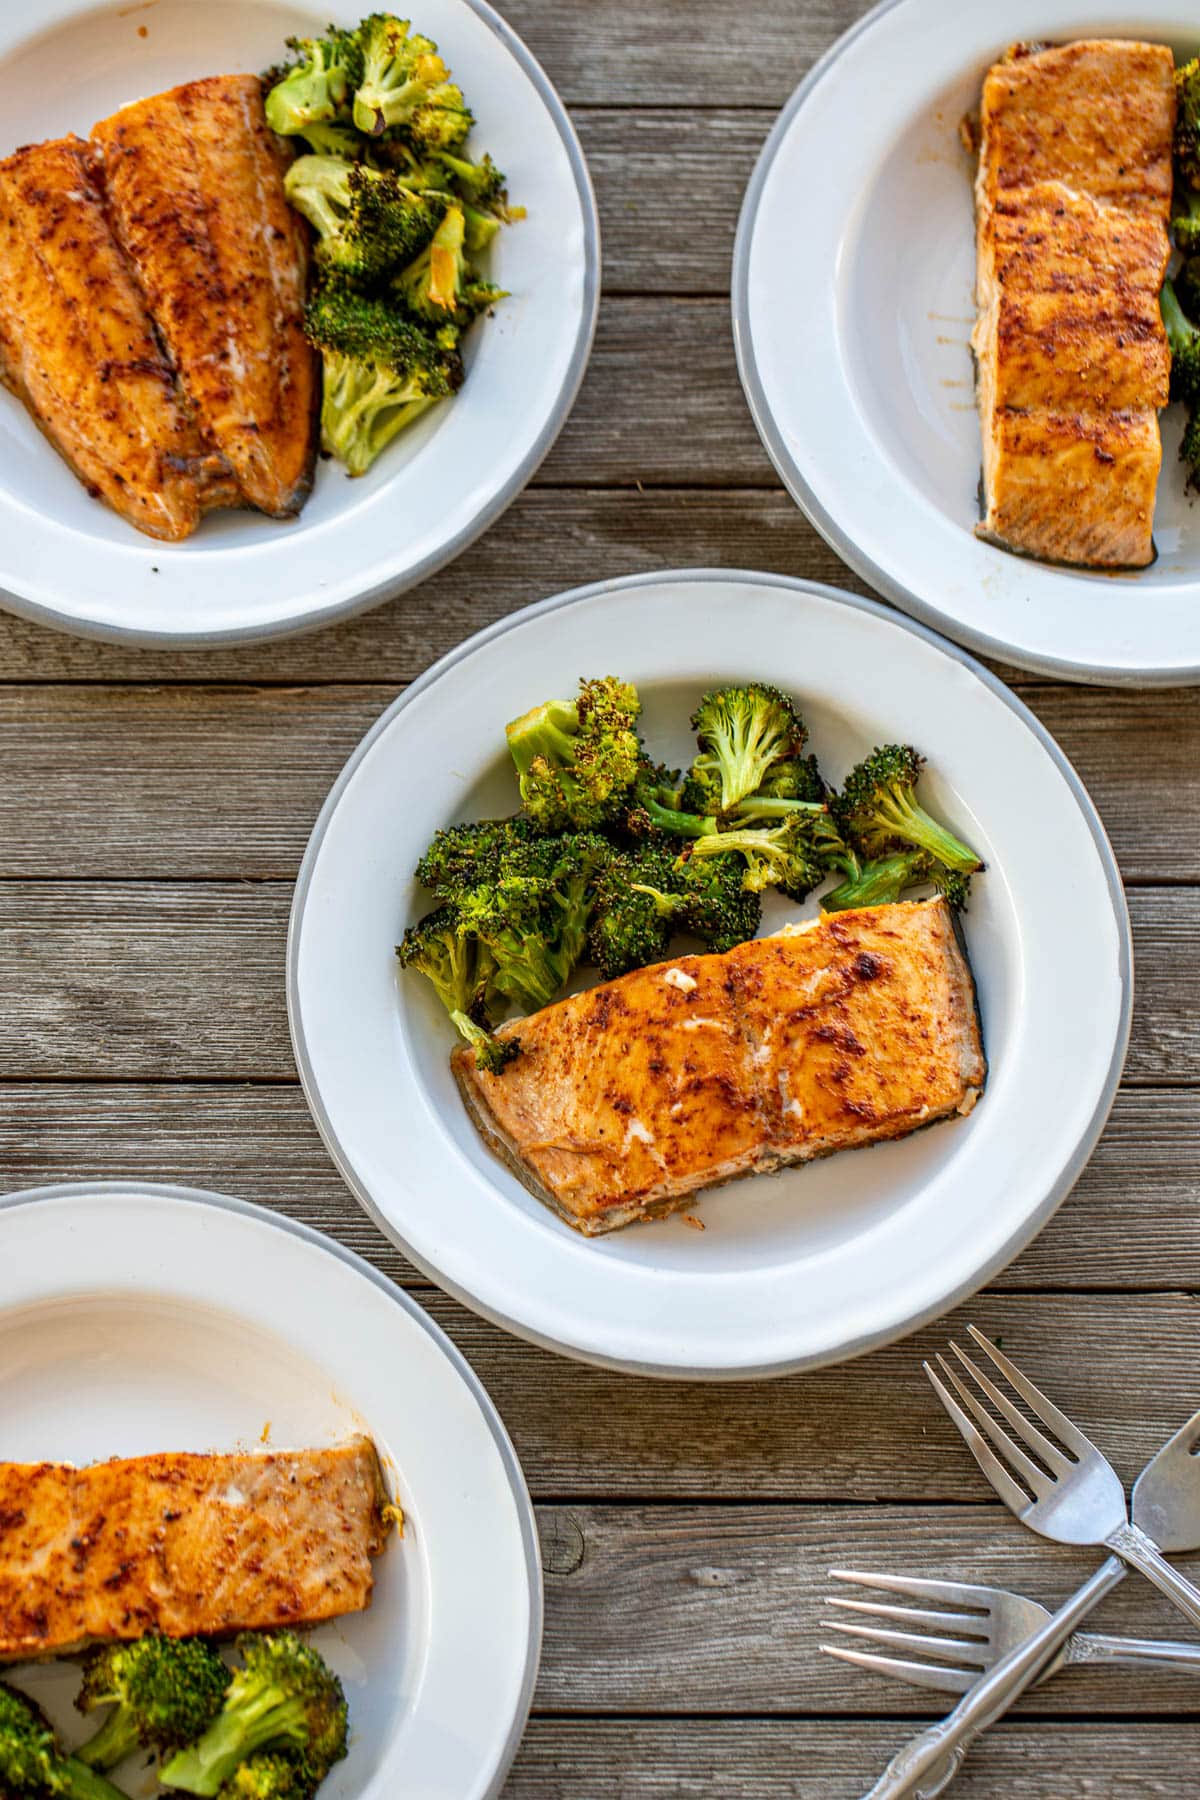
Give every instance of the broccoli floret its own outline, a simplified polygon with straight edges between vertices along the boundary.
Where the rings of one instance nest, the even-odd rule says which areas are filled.
[[[102,1775],[75,1757],[63,1755],[46,1717],[30,1698],[6,1684],[0,1684],[0,1794],[7,1800],[125,1800],[120,1791]]]
[[[319,263],[357,281],[376,280],[417,256],[437,233],[446,208],[440,199],[412,191],[402,184],[395,172],[370,168],[332,155],[305,155],[293,162],[284,180],[289,202],[310,222],[318,234],[317,257]]]
[[[268,125],[281,135],[304,134],[309,126],[338,119],[361,74],[361,62],[356,33],[336,30],[333,26],[324,38],[288,38],[288,46],[298,54],[296,64],[282,72],[265,97],[265,114]]]
[[[1177,181],[1173,195],[1171,229],[1176,248],[1184,255],[1190,255],[1200,248],[1200,193],[1192,189],[1181,189]]]
[[[718,829],[717,817],[685,808],[686,785],[681,794],[679,772],[654,763],[644,756],[640,759],[633,781],[624,798],[619,819],[620,832],[636,844],[663,837],[697,837]]]
[[[702,700],[691,720],[702,752],[691,765],[693,778],[715,777],[720,783],[720,809],[726,812],[761,786],[775,763],[801,755],[807,732],[792,703],[779,689],[762,683],[709,692]]]
[[[348,123],[336,120],[313,123],[304,127],[302,135],[311,153],[315,155],[336,157],[351,163],[362,162],[365,152],[365,144],[361,135]]]
[[[432,130],[425,116],[449,111],[463,121],[459,133],[443,140],[444,127],[433,126],[430,147],[455,147],[466,135],[472,122],[459,89],[450,82],[448,71],[431,39],[410,32],[409,24],[388,14],[377,14],[364,21],[359,31],[363,67],[354,98],[353,119],[359,130],[377,137],[390,127],[403,126],[423,144]]]
[[[699,838],[691,845],[691,856],[702,858],[738,853],[744,860],[743,885],[747,891],[757,894],[772,886],[780,888],[790,898],[801,901],[826,877],[827,869],[818,856],[807,815],[796,815],[762,828],[738,828]]]
[[[671,890],[675,852],[652,844],[612,856],[595,882],[594,905],[587,941],[588,958],[607,980],[663,959],[676,928],[676,917],[683,903]]]
[[[415,876],[442,901],[453,903],[465,888],[496,877],[503,854],[538,835],[534,824],[522,815],[457,825],[438,831],[416,867]]]
[[[891,744],[877,748],[851,771],[840,794],[831,804],[842,835],[863,858],[872,859],[907,847],[922,848],[944,867],[967,875],[983,867],[980,856],[921,808],[916,796],[916,789],[925,761],[911,746]]]
[[[455,907],[444,903],[407,929],[396,952],[401,968],[416,970],[430,981],[463,1039],[474,1049],[477,1066],[496,1074],[520,1052],[517,1038],[496,1039],[490,1030],[489,993],[496,966],[489,949],[463,925]]]
[[[762,910],[759,893],[746,888],[744,860],[736,854],[711,854],[698,858],[686,852],[674,870],[673,889],[683,902],[678,922],[689,932],[702,940],[710,951],[721,953],[753,938],[759,929]]]
[[[525,207],[512,207],[508,201],[505,177],[486,153],[478,163],[463,156],[456,156],[447,151],[438,151],[435,158],[444,170],[447,183],[463,198],[485,213],[510,223],[526,217]]]
[[[241,1765],[263,1749],[291,1750],[301,1758],[314,1788],[347,1751],[347,1707],[341,1683],[314,1649],[289,1630],[274,1633],[245,1635],[237,1639],[243,1665],[235,1671],[221,1711],[199,1740],[166,1762],[160,1774],[165,1785],[203,1796],[216,1796]]]
[[[1190,256],[1181,266],[1172,283],[1176,297],[1186,316],[1190,321],[1200,315],[1200,256]]]
[[[318,1788],[303,1759],[283,1753],[265,1752],[256,1755],[239,1765],[218,1792],[217,1800],[311,1800]]]
[[[500,221],[495,217],[464,204],[462,208],[464,219],[464,246],[468,253],[477,254],[488,249],[500,231]]]
[[[1176,97],[1177,103],[1174,148],[1174,155],[1178,173],[1190,187],[1200,189],[1200,58],[1194,58],[1175,70]]]
[[[1188,468],[1187,483],[1189,487],[1200,487],[1200,408],[1190,413],[1180,444],[1180,458]]]
[[[1194,407],[1200,399],[1200,333],[1183,312],[1172,280],[1165,279],[1160,294],[1160,307],[1171,355],[1170,380],[1170,397]]]
[[[464,328],[478,313],[506,296],[505,291],[480,279],[469,267],[465,253],[465,219],[461,208],[450,205],[423,250],[393,281],[392,287],[399,301],[418,316],[435,324],[449,320]]]
[[[321,421],[323,447],[345,464],[351,475],[362,475],[396,434],[438,400],[453,394],[463,381],[462,359],[455,347],[447,347],[384,301],[359,294],[342,283],[324,283],[306,308],[306,333],[323,355],[324,385]]]
[[[862,864],[856,877],[849,877],[820,898],[821,911],[832,912],[897,902],[906,890],[932,880],[933,861],[923,850],[909,849],[888,854]]]
[[[641,756],[636,725],[642,707],[635,687],[612,677],[581,681],[578,700],[547,701],[506,725],[506,737],[518,774],[522,801],[530,817],[545,830],[572,828],[587,830],[615,817],[638,771]]]
[[[534,839],[503,854],[496,877],[464,891],[454,908],[460,923],[484,943],[494,962],[489,989],[527,1011],[537,1010],[554,1000],[583,956],[593,900],[593,882],[610,854],[606,840],[588,833]]]
[[[84,1713],[105,1705],[113,1708],[107,1719],[76,1755],[92,1767],[110,1770],[140,1746],[163,1755],[178,1749],[201,1735],[218,1712],[231,1679],[230,1672],[214,1649],[201,1638],[173,1639],[151,1633],[131,1643],[106,1645],[92,1650],[86,1658],[77,1706]]]

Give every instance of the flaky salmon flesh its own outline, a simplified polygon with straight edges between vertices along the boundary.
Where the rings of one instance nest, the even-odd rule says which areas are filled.
[[[518,1036],[522,1051],[498,1077],[479,1070],[466,1046],[454,1051],[452,1067],[484,1138],[528,1187],[570,1224],[589,1236],[676,1210],[703,1187],[909,1133],[934,1121],[972,1110],[986,1075],[971,974],[948,905],[941,898],[839,913],[719,955],[686,956],[633,972],[500,1027],[498,1037]]]
[[[1040,559],[1093,567],[1140,567],[1153,560],[1152,523],[1162,448],[1156,412],[1167,403],[1170,360],[1158,299],[1168,259],[1175,95],[1172,52],[1163,45],[1098,39],[1028,52],[1019,46],[988,72],[983,89],[976,207],[978,316],[973,335],[982,436],[984,513],[979,535]]]
[[[368,1438],[357,1438],[333,1448],[257,1454],[164,1454],[109,1461],[81,1468],[56,1463],[0,1464],[0,1660],[22,1660],[72,1652],[92,1642],[133,1639],[151,1630],[177,1637],[316,1624],[369,1606],[373,1583],[371,1559],[384,1549],[386,1493],[375,1448]]]

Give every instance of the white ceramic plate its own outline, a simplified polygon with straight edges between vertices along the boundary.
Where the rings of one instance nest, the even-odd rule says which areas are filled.
[[[785,578],[703,571],[638,577],[580,590],[529,609],[472,639],[417,681],[374,727],[347,764],[318,819],[300,874],[290,930],[288,988],[294,1048],[308,1099],[328,1147],[360,1201],[417,1264],[470,1305],[523,1336],[584,1359],[652,1373],[726,1377],[772,1373],[833,1361],[899,1335],[980,1286],[1043,1226],[1077,1177],[1103,1125],[1124,1060],[1131,993],[1129,933],[1120,881],[1101,826],[1077,777],[1037,722],[1001,684],[962,653],[873,603]],[[930,757],[929,798],[988,859],[966,922],[991,1066],[988,1091],[971,1116],[905,1140],[726,1187],[699,1202],[704,1233],[675,1218],[586,1241],[551,1214],[484,1148],[464,1110],[447,1062],[454,1036],[428,984],[398,971],[392,950],[406,924],[428,906],[411,873],[434,829],[457,820],[513,810],[517,800],[502,724],[544,698],[572,693],[578,676],[612,671],[637,681],[651,753],[681,765],[695,752],[686,722],[700,692],[722,679],[771,678],[799,696],[823,768],[834,781],[877,741],[914,740]]]
[[[817,528],[858,573],[899,606],[979,651],[1068,679],[1142,685],[1200,681],[1200,514],[1187,497],[1177,453],[1181,407],[1163,414],[1164,455],[1155,520],[1158,561],[1141,573],[1107,575],[1047,567],[977,540],[980,445],[968,340],[974,317],[973,162],[958,141],[958,122],[978,101],[984,71],[1013,40],[1109,35],[1164,41],[1188,56],[1200,46],[1200,20],[1184,4],[1112,5],[1100,0],[1001,0],[985,7],[957,0],[885,0],[832,47],[796,90],[767,141],[744,201],[732,268],[734,329],[743,384],[761,436],[784,482]]]
[[[313,1639],[345,1682],[351,1713],[351,1751],[322,1785],[322,1800],[463,1800],[497,1793],[525,1723],[537,1667],[541,1625],[540,1569],[531,1507],[511,1443],[479,1382],[446,1337],[403,1292],[341,1247],[300,1225],[244,1203],[193,1190],[108,1182],[21,1192],[0,1203],[0,1452],[7,1460],[90,1460],[163,1450],[255,1448],[266,1424],[277,1448],[328,1443],[363,1429],[374,1437],[407,1526],[376,1564],[376,1593],[370,1610],[321,1628]],[[43,1703],[71,1742],[86,1734],[72,1705],[79,1677],[69,1663],[17,1666],[6,1673]],[[154,1789],[131,1762],[132,1794]]]
[[[422,0],[414,19],[438,43],[478,114],[473,142],[492,153],[529,217],[501,233],[489,259],[489,276],[513,295],[466,340],[467,380],[455,402],[435,409],[391,445],[366,476],[351,481],[339,464],[319,460],[314,491],[298,521],[278,522],[250,512],[211,513],[185,544],[161,544],[143,536],[88,495],[15,398],[0,389],[0,604],[40,621],[86,635],[144,643],[214,645],[305,630],[373,605],[427,577],[458,554],[510,504],[546,455],[573,404],[590,349],[599,289],[599,230],[587,168],[565,111],[532,55],[485,0]],[[133,4],[92,5],[86,0],[41,0],[37,8],[0,7],[0,67],[6,89],[0,152],[74,130],[81,134],[125,102],[210,73],[260,70],[281,59],[287,35],[320,33],[331,13],[350,24],[371,8],[348,0],[149,0]]]

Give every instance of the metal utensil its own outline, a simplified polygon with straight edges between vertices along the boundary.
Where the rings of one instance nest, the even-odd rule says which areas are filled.
[[[1144,1504],[1130,1521],[1123,1484],[1105,1456],[1003,1353],[972,1325],[969,1335],[1057,1442],[1030,1422],[1010,1396],[955,1343],[950,1347],[977,1393],[943,1355],[936,1358],[940,1375],[928,1361],[924,1366],[929,1379],[993,1488],[1022,1522],[1045,1537],[1061,1543],[1106,1546],[1147,1577],[1200,1629],[1200,1589],[1166,1562],[1160,1546],[1137,1519],[1148,1516]],[[1200,1483],[1192,1511],[1179,1525],[1200,1524]],[[1193,1445],[1173,1454],[1172,1466],[1181,1474]],[[1017,1435],[1010,1435],[978,1397],[981,1392]]]
[[[918,1687],[961,1694],[968,1692],[983,1672],[1020,1645],[1052,1617],[1049,1609],[1022,1595],[1000,1588],[934,1579],[833,1569],[831,1577],[870,1589],[928,1602],[926,1607],[903,1606],[881,1600],[828,1596],[826,1604],[854,1613],[856,1622],[831,1619],[834,1630],[900,1654],[887,1654],[840,1645],[821,1644],[823,1652],[865,1670]],[[1076,1632],[1041,1670],[1033,1685],[1040,1685],[1064,1667],[1104,1663],[1127,1666],[1158,1666],[1200,1673],[1200,1644]],[[884,1626],[857,1622],[864,1617],[888,1621]]]

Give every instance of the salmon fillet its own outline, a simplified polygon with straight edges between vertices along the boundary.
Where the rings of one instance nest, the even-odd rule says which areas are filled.
[[[1166,227],[1170,209],[1175,96],[1172,53],[1164,46],[1113,40],[1080,42],[1025,54],[1020,47],[990,70],[984,82],[976,198],[978,319],[972,335],[982,433],[984,514],[978,535],[1037,558],[1092,567],[1140,567],[1153,560],[1152,520],[1162,450],[1156,412],[1167,403],[1170,361],[1158,298],[1170,251]]]
[[[112,232],[87,144],[70,137],[19,150],[0,164],[0,374],[84,484],[137,529],[172,542],[188,537],[208,508],[239,503],[227,464],[203,441],[178,388],[173,369],[162,351],[137,284]]]
[[[971,976],[949,908],[941,898],[823,916],[818,922],[717,955],[688,956],[642,969],[500,1027],[498,1036],[519,1035],[522,1052],[499,1077],[480,1071],[466,1046],[454,1051],[452,1065],[469,1108],[486,1140],[533,1192],[578,1230],[590,1236],[679,1209],[698,1189],[906,1133],[974,1106],[986,1078]]]
[[[202,429],[228,460],[245,500],[273,517],[293,516],[311,488],[316,449],[318,376],[314,355],[303,334],[306,269],[306,230],[286,201],[283,185],[284,153],[266,125],[258,77],[237,74],[200,80],[128,106],[93,128],[115,224]]]
[[[0,1661],[70,1653],[93,1641],[133,1639],[152,1629],[174,1637],[315,1624],[369,1606],[372,1590],[371,1558],[383,1550],[387,1529],[381,1512],[386,1496],[376,1451],[369,1439],[358,1438],[334,1448],[262,1454],[165,1454],[104,1462],[81,1469],[62,1464],[0,1464]]]

